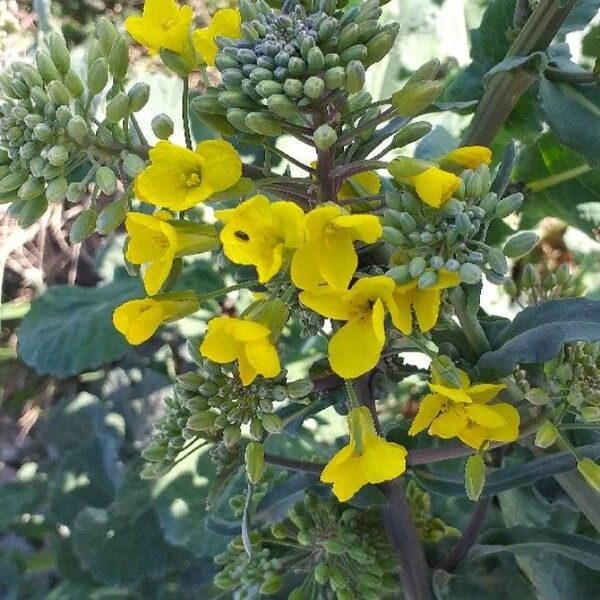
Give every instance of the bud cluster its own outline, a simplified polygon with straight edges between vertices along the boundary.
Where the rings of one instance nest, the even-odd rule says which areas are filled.
[[[405,190],[400,194],[388,194],[387,205],[383,215],[384,238],[395,250],[391,259],[392,268],[386,273],[401,284],[417,278],[420,289],[436,286],[439,271],[443,269],[458,273],[462,282],[468,284],[477,284],[484,274],[489,281],[495,284],[502,284],[508,269],[507,257],[515,258],[531,250],[537,242],[537,235],[526,232],[528,239],[514,241],[503,250],[486,245],[485,240],[490,223],[495,219],[501,219],[515,212],[524,200],[520,192],[500,199],[491,190],[489,167],[482,165],[475,170],[465,169],[460,175],[461,185],[452,198],[446,201],[440,209],[432,209]]]
[[[263,0],[241,0],[239,5],[242,18],[242,40],[217,38],[220,49],[214,62],[222,74],[222,86],[208,90],[205,95],[196,99],[194,107],[197,112],[221,115],[239,131],[270,136],[280,135],[282,131],[280,120],[287,120],[300,126],[303,122],[303,110],[330,97],[332,93],[345,91],[350,94],[361,91],[365,80],[365,69],[385,56],[392,48],[398,29],[396,24],[380,26],[378,22],[381,11],[378,0],[369,0],[359,6],[342,11],[337,9],[335,0],[286,0],[280,10],[272,8]]]
[[[123,169],[132,178],[143,168],[144,162],[124,137],[123,130],[116,125],[144,106],[150,90],[146,84],[137,84],[128,93],[120,92],[127,73],[129,62],[127,42],[107,19],[99,19],[97,29],[98,37],[88,56],[88,71],[84,82],[72,68],[69,52],[63,37],[54,32],[48,36],[47,45],[36,53],[35,65],[19,62],[12,64],[10,70],[0,76],[0,91],[2,95],[0,106],[0,199],[12,203],[10,213],[24,227],[31,225],[45,212],[49,202],[78,201],[84,197],[89,183],[94,183],[96,191],[111,197],[117,189],[117,162],[122,161]],[[125,216],[127,206],[109,206],[100,218],[92,209],[85,210],[74,224],[71,234],[72,241],[79,242],[96,229],[105,234],[117,227]],[[107,87],[112,76],[112,85],[106,106],[106,120],[99,125],[95,124],[90,114],[92,103]],[[88,166],[87,173],[81,181],[73,181],[77,167]]]

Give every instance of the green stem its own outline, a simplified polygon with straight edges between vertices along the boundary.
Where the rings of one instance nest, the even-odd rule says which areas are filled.
[[[491,350],[491,346],[475,314],[468,309],[466,295],[462,288],[458,286],[453,291],[450,297],[456,315],[461,326],[463,332],[473,350],[479,356]]]
[[[360,403],[358,399],[356,391],[351,380],[346,379],[344,381],[348,397],[350,408],[353,409],[359,407]]]
[[[186,146],[189,150],[193,150],[191,133],[190,129],[189,112],[189,78],[187,77],[183,79],[182,107],[182,116],[184,131],[185,136]]]
[[[199,301],[202,302],[211,299],[217,298],[221,296],[225,295],[230,292],[242,289],[254,287],[261,286],[262,284],[256,280],[250,280],[219,289],[213,291],[198,295]]]

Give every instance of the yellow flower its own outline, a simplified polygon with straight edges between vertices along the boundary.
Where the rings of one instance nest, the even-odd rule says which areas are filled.
[[[396,309],[393,298],[394,280],[383,275],[358,280],[350,290],[340,291],[327,286],[305,291],[300,294],[300,300],[305,306],[326,317],[347,322],[330,338],[328,351],[330,364],[334,372],[346,379],[356,378],[374,368],[378,361],[385,341],[384,320],[386,310],[394,314]]]
[[[143,16],[129,16],[125,22],[125,28],[132,38],[149,50],[151,54],[156,54],[162,49],[166,49],[181,55],[184,54],[193,17],[192,9],[185,5],[180,7],[175,0],[146,0],[143,11]]]
[[[125,336],[129,344],[138,345],[149,339],[156,331],[161,324],[177,320],[195,312],[201,307],[195,292],[190,290],[183,292],[174,292],[155,296],[151,298],[138,299],[126,302],[116,308],[113,314],[113,323],[116,329]]]
[[[228,363],[238,359],[240,375],[243,385],[250,385],[259,374],[267,378],[276,377],[282,369],[276,349],[270,339],[271,332],[269,328],[260,323],[239,318],[232,318],[223,316],[214,318],[208,323],[208,328],[203,341],[200,346],[200,351],[203,356],[217,363]]]
[[[287,252],[299,247],[303,240],[303,232],[304,214],[301,208],[292,202],[282,201],[271,203],[264,195],[256,195],[233,209],[216,211],[215,216],[226,224],[220,235],[225,255],[235,263],[256,266],[260,283],[268,282],[281,268],[284,257]]]
[[[483,164],[487,165],[491,164],[492,154],[489,148],[482,146],[468,146],[459,148],[445,155],[442,160],[451,162],[466,168],[474,169]]]
[[[332,491],[339,501],[343,502],[352,498],[356,492],[369,483],[374,484],[394,479],[399,476],[405,471],[407,451],[403,446],[386,440],[377,435],[369,408],[363,406],[351,410],[347,416],[350,440],[349,444],[336,453],[321,473],[321,480],[325,483],[333,483]]]
[[[337,200],[353,199],[361,196],[378,195],[381,185],[381,181],[377,173],[370,171],[366,171],[350,177],[343,182],[339,189],[337,196]]]
[[[150,295],[156,294],[161,288],[171,271],[173,260],[177,257],[204,252],[215,248],[218,244],[218,238],[214,226],[194,223],[181,220],[169,220],[171,215],[165,211],[153,215],[149,215],[131,211],[127,216],[125,224],[129,237],[126,253],[127,260],[133,264],[141,264],[150,263],[142,274],[146,292]]]
[[[240,179],[242,168],[240,157],[231,144],[223,140],[209,140],[198,143],[195,152],[162,140],[149,152],[150,164],[135,179],[135,190],[138,198],[155,205],[175,210],[186,210],[206,200],[216,193],[224,191],[234,185]]]
[[[398,311],[393,317],[394,324],[404,335],[409,335],[412,330],[412,308],[414,310],[419,327],[422,332],[428,331],[436,325],[438,318],[442,290],[456,286],[461,282],[458,273],[443,269],[438,272],[438,282],[430,288],[422,289],[418,287],[417,280],[413,280],[406,284],[397,286],[394,292],[394,301]]]
[[[294,285],[301,289],[313,289],[325,282],[336,289],[345,291],[358,265],[358,259],[353,243],[357,240],[373,244],[382,234],[382,227],[378,218],[373,215],[350,215],[342,208],[336,205],[324,205],[309,212],[306,216],[305,222],[306,242],[295,252],[291,266],[291,275]]]
[[[215,13],[210,23],[207,27],[196,30],[193,35],[194,44],[197,51],[202,57],[205,63],[210,66],[214,66],[215,57],[218,51],[217,45],[215,41],[215,37],[219,36],[232,39],[239,39],[242,37],[241,26],[241,17],[238,9],[227,8],[219,10]]]
[[[454,192],[460,187],[460,179],[454,174],[443,170],[437,167],[430,167],[412,178],[412,182],[420,198],[427,204],[435,208],[438,208],[449,199]]]
[[[444,385],[434,375],[433,382],[429,384],[432,393],[425,396],[421,402],[419,410],[409,431],[409,435],[415,435],[427,427],[430,434],[446,439],[457,437],[469,446],[480,450],[489,441],[509,442],[516,440],[519,434],[520,415],[516,409],[508,403],[488,404],[505,386],[501,384],[478,384],[472,385],[466,373],[459,370],[461,382],[460,388],[452,388]]]

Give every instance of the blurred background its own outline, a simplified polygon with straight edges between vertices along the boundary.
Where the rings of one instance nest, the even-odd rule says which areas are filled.
[[[155,483],[139,480],[140,450],[148,443],[153,424],[164,415],[164,403],[176,374],[192,369],[184,338],[203,331],[205,313],[164,329],[151,341],[137,348],[127,348],[112,326],[110,316],[116,299],[131,294],[132,284],[122,270],[123,232],[105,236],[93,235],[81,244],[71,245],[68,240],[69,225],[82,209],[81,205],[52,204],[43,219],[22,231],[0,204],[0,600],[16,598],[197,598],[213,571],[210,561],[201,561],[203,543],[194,534],[193,508],[204,503],[206,480],[198,474],[195,462],[183,461],[173,473]],[[391,94],[420,64],[434,57],[440,58],[451,75],[470,62],[469,30],[478,26],[488,0],[392,0],[385,8],[385,18],[399,22],[401,34],[395,51],[368,72],[368,88],[376,98]],[[142,10],[143,0],[0,0],[0,70],[16,60],[31,60],[44,31],[61,29],[70,47],[73,64],[83,71],[86,39],[93,34],[93,18],[105,14],[121,28],[126,15]],[[546,218],[537,225],[543,243],[530,259],[546,274],[567,263],[578,275],[577,281],[592,297],[600,297],[599,263],[600,247],[593,239],[555,218]],[[151,100],[138,117],[151,142],[150,118],[162,111],[175,117],[180,113],[181,83],[138,48],[132,48],[132,81],[143,80],[152,86]],[[457,138],[469,118],[449,112],[434,117],[435,129],[422,144],[443,147],[444,140]],[[590,27],[564,36],[576,63],[591,66],[599,34]],[[500,314],[513,314],[519,305],[490,285],[485,291],[484,307]],[[234,4],[225,0],[192,0],[201,27],[215,10]],[[296,348],[290,371],[301,376],[305,365],[300,356],[318,357],[324,348],[315,345]],[[201,259],[194,266],[194,277],[205,277],[210,290],[220,285],[209,262]],[[69,295],[70,319],[64,322],[64,284],[80,286],[77,299]],[[196,140],[211,136],[198,121],[193,127]],[[112,531],[118,543],[105,545],[104,532]],[[281,139],[280,147],[291,149],[292,140]],[[139,521],[146,522],[142,534],[137,535]],[[92,286],[100,286],[91,296],[85,291]],[[175,141],[182,141],[182,131],[176,130]],[[514,265],[516,278],[524,265]],[[290,153],[298,157],[298,141]]]

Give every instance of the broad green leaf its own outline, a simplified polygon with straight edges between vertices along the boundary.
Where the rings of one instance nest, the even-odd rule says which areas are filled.
[[[443,126],[437,124],[430,133],[421,139],[418,143],[414,156],[419,159],[425,160],[429,160],[438,158],[457,148],[459,144],[457,139]]]
[[[580,30],[586,28],[597,13],[600,8],[600,0],[579,0],[565,21],[560,30],[560,34],[564,34]]]
[[[531,228],[546,216],[554,216],[589,234],[600,221],[600,170],[591,168],[579,155],[560,145],[553,133],[546,133],[539,138],[535,144],[525,149],[520,155],[513,176],[516,181],[528,188],[525,202],[522,209],[522,228]]]
[[[40,498],[42,489],[38,483],[30,481],[16,481],[7,483],[0,486],[0,505],[2,508],[0,511],[0,532],[3,532],[21,517],[25,513],[33,509]]]
[[[484,379],[490,381],[496,380],[510,373],[518,363],[543,363],[555,357],[565,343],[575,341],[595,341],[600,339],[600,302],[582,298],[549,301],[521,311],[514,320],[502,333],[500,337],[502,343],[498,348],[482,355],[478,361],[476,367]]]
[[[547,121],[560,142],[582,157],[591,167],[600,167],[600,87],[596,85],[574,85],[564,82],[554,82],[543,77],[539,85],[541,106]]]
[[[64,285],[51,287],[34,302],[30,311],[23,320],[18,331],[18,352],[23,361],[40,373],[61,377],[66,377],[97,368],[122,357],[129,347],[124,337],[112,325],[112,313],[117,306],[129,300],[146,296],[138,279],[119,274],[111,283],[96,288]],[[176,289],[193,289],[201,293],[221,287],[222,281],[209,261],[201,260],[190,264],[179,279]]]

